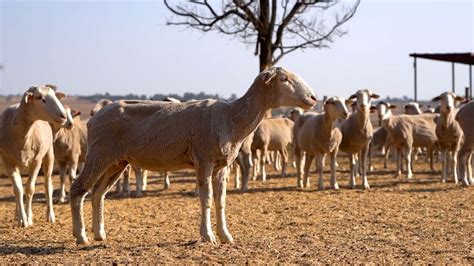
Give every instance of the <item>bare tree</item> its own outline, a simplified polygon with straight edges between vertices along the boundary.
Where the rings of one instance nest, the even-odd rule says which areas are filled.
[[[259,67],[260,71],[275,64],[286,55],[298,49],[317,48],[327,47],[334,41],[334,37],[340,37],[347,33],[340,27],[354,16],[361,0],[356,0],[350,7],[344,6],[336,0],[258,0],[222,0],[220,4],[215,4],[219,1],[192,0],[174,4],[168,0],[164,0],[165,5],[175,16],[168,21],[167,25],[183,25],[206,32],[215,31],[240,38],[244,43],[255,46],[255,55],[259,57]],[[331,18],[326,18],[329,13],[333,14]]]

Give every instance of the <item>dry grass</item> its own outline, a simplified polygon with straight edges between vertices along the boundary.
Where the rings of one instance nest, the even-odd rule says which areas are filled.
[[[180,172],[177,177],[172,178],[172,188],[166,191],[162,190],[162,179],[152,177],[146,197],[119,199],[112,196],[107,199],[105,213],[108,239],[105,243],[95,242],[86,247],[77,247],[72,236],[69,205],[55,205],[57,220],[55,225],[44,222],[45,205],[42,176],[38,181],[34,203],[35,225],[25,229],[14,226],[14,200],[10,182],[0,178],[0,263],[15,262],[54,262],[58,263],[79,262],[163,262],[167,263],[210,262],[244,263],[253,262],[317,263],[392,262],[398,263],[411,262],[474,263],[473,215],[474,189],[450,183],[444,184],[439,181],[439,175],[433,176],[426,172],[429,166],[421,161],[416,164],[415,178],[411,180],[395,179],[392,172],[378,171],[368,177],[373,189],[366,190],[347,190],[348,178],[347,163],[343,162],[339,180],[342,187],[340,191],[315,191],[316,178],[314,174],[312,180],[313,188],[306,190],[296,190],[295,177],[283,178],[275,177],[266,182],[251,182],[249,193],[242,194],[232,189],[230,181],[227,203],[228,223],[236,242],[232,245],[223,244],[215,247],[199,241],[199,200],[191,194],[195,183],[191,172]],[[90,228],[91,201],[87,200],[85,206],[88,235],[92,236]]]

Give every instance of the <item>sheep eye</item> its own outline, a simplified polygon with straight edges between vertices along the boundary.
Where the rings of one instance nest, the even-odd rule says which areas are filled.
[[[287,76],[281,76],[280,79],[282,81],[288,81],[288,80]]]
[[[46,103],[46,99],[44,98],[42,98],[42,102],[45,103]]]

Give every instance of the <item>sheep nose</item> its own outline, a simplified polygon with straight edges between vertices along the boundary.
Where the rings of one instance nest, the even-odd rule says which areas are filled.
[[[67,115],[65,113],[61,113],[63,114],[60,114],[60,117],[64,119],[67,119]]]
[[[451,111],[452,107],[453,106],[448,106],[446,107],[448,111]]]
[[[316,102],[317,100],[315,96],[313,95],[311,95],[310,98],[314,101]]]
[[[348,117],[348,112],[345,112],[343,113],[344,117]]]

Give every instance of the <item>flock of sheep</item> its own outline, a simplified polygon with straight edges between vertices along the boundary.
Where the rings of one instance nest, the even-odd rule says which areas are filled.
[[[339,150],[349,155],[350,169],[349,187],[355,188],[357,175],[362,177],[362,188],[369,189],[367,171],[371,169],[371,150],[378,146],[385,155],[385,167],[389,152],[396,156],[398,176],[405,167],[407,179],[413,176],[413,155],[425,150],[431,159],[432,170],[434,154],[441,154],[443,183],[451,175],[456,183],[460,180],[466,185],[473,184],[471,165],[471,152],[474,145],[474,126],[468,122],[474,113],[474,102],[466,103],[465,99],[447,91],[432,99],[439,102],[439,113],[423,113],[415,102],[404,107],[411,114],[393,115],[391,110],[397,107],[384,101],[372,106],[371,101],[380,97],[370,90],[359,90],[348,98],[330,97],[323,104],[323,112],[308,111],[304,113],[299,109],[309,110],[315,105],[316,99],[312,90],[298,75],[282,68],[270,68],[259,74],[245,95],[233,102],[210,100],[182,102],[171,100],[164,101],[124,100],[113,102],[102,99],[91,111],[91,117],[87,124],[79,118],[79,112],[71,109],[60,102],[66,96],[51,85],[32,87],[25,92],[20,103],[6,109],[0,119],[0,152],[6,172],[12,183],[16,201],[16,218],[21,227],[33,225],[32,200],[35,188],[35,181],[42,165],[45,181],[45,189],[47,204],[47,221],[54,222],[52,175],[54,160],[58,164],[61,178],[60,202],[66,202],[66,173],[71,183],[69,198],[72,213],[73,233],[78,244],[88,243],[83,216],[83,202],[87,193],[91,192],[92,210],[92,224],[94,239],[100,241],[106,239],[103,211],[105,195],[115,183],[118,193],[130,193],[129,172],[133,167],[137,180],[137,195],[141,196],[146,187],[147,170],[165,172],[165,188],[170,187],[168,172],[183,169],[195,169],[197,178],[196,191],[201,203],[201,238],[214,244],[218,242],[211,228],[211,207],[214,199],[217,219],[217,236],[222,243],[234,241],[226,226],[225,213],[226,184],[229,169],[233,166],[241,170],[242,182],[236,173],[236,186],[248,191],[249,176],[266,178],[265,166],[271,159],[284,176],[291,161],[297,170],[297,187],[310,187],[310,168],[314,158],[319,176],[319,189],[324,189],[323,172],[326,156],[330,157],[331,189],[339,189],[336,177],[337,157]],[[265,118],[268,111],[283,106],[293,106],[288,117]],[[370,117],[370,112],[377,112],[381,126],[374,131]],[[20,170],[30,170],[24,193]],[[118,180],[123,173],[124,177],[123,184]],[[459,110],[456,103],[463,103]],[[77,176],[78,168],[82,168]]]

